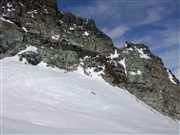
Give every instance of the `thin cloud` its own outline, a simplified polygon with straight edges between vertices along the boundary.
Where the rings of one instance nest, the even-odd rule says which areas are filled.
[[[118,26],[110,30],[105,28],[103,30],[106,34],[110,36],[113,40],[117,40],[115,39],[119,38],[125,34],[129,29],[128,27],[124,26]]]
[[[163,19],[164,15],[163,17],[163,14],[165,10],[165,8],[161,7],[157,8],[153,8],[147,11],[147,17],[143,18],[145,19],[139,24],[148,24],[156,22],[162,19]]]
[[[118,1],[114,0],[116,1],[92,0],[90,5],[83,5],[77,4],[73,7],[69,7],[69,10],[75,13],[80,16],[92,18],[92,19],[103,20],[103,21],[108,18],[115,22],[112,23],[116,23],[119,22],[121,23],[125,23],[130,26],[141,25],[153,23],[157,21],[161,20],[172,12],[172,11],[167,9],[169,8],[163,5],[168,5],[168,0],[164,2],[164,0],[158,0],[160,1],[155,0],[143,2],[144,1],[136,1],[136,2],[120,0]]]
[[[107,13],[111,11],[111,7],[108,3],[107,5],[107,2],[103,2],[100,0],[96,0],[98,1],[92,1],[91,5],[85,5],[87,6],[82,5],[78,5],[73,7],[70,7],[72,11],[80,16],[92,18],[97,18],[102,16],[103,15],[105,14],[103,13]]]

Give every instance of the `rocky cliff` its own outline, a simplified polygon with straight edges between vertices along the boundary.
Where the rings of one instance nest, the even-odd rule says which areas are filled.
[[[156,110],[175,119],[180,119],[180,86],[179,82],[173,74],[164,65],[161,59],[153,54],[148,47],[143,44],[137,44],[129,42],[126,42],[123,48],[118,48],[114,47],[111,39],[97,28],[94,21],[86,18],[79,17],[67,12],[59,12],[57,9],[55,0],[0,0],[0,57],[1,59],[8,56],[18,56],[20,61],[34,65],[38,65],[40,63],[45,63],[49,66],[61,68],[65,69],[69,71],[81,68],[83,69],[84,73],[90,76],[94,74],[101,77],[110,84],[127,89],[131,93],[144,102]]]

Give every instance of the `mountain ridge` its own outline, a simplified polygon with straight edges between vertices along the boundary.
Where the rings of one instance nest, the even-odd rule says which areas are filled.
[[[180,94],[180,85],[178,80],[164,65],[161,59],[153,54],[148,47],[141,43],[126,42],[123,48],[115,48],[111,39],[97,28],[94,21],[89,19],[78,17],[68,12],[58,12],[55,5],[56,1],[45,0],[47,1],[40,0],[36,1],[30,0],[31,1],[19,0],[7,0],[5,1],[1,1],[0,6],[1,7],[0,12],[0,54],[1,58],[18,55],[19,60],[29,64],[36,65],[42,62],[46,63],[48,66],[61,68],[70,71],[77,70],[80,66],[86,74],[90,76],[94,74],[98,76],[102,76],[103,79],[112,85],[127,89],[132,94],[156,110],[175,119],[180,119]]]

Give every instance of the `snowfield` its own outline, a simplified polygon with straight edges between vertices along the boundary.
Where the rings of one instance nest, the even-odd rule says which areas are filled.
[[[4,134],[24,133],[29,134],[86,134],[94,134],[101,135],[99,134],[138,135],[151,135],[149,134],[158,135],[178,135],[178,123],[163,115],[151,109],[151,108],[139,101],[125,90],[112,86],[101,79],[90,77],[83,74],[80,71],[68,72],[61,70],[54,69],[41,66],[33,66],[21,63],[12,57],[10,58],[6,58],[0,61],[1,100],[1,132]]]

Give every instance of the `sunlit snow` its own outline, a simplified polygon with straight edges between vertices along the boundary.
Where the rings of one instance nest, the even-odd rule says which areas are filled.
[[[127,71],[126,67],[125,58],[124,58],[121,60],[117,62],[122,65],[124,67],[125,73],[127,76]]]
[[[29,45],[31,46],[26,47],[26,49],[19,52],[18,54],[21,54],[28,51],[37,52],[37,47],[33,46]]]
[[[5,22],[7,22],[13,24],[15,23],[11,21],[2,17],[0,17],[0,21],[1,20]]]
[[[21,28],[26,32],[28,32],[28,30],[24,27]]]
[[[143,73],[139,70],[135,71],[137,72],[132,71],[128,72],[132,75],[141,75]]]
[[[70,27],[69,30],[71,30],[71,31],[75,29],[72,27]]]
[[[65,73],[64,70],[59,70],[55,71],[50,68],[46,68],[43,66],[32,66],[23,64],[13,58],[6,58],[1,60],[0,59],[1,100],[1,120],[4,119],[3,132],[6,133],[20,133],[57,134],[65,133],[88,134],[122,134],[145,135],[149,134],[158,135],[166,134],[171,135],[176,135],[178,132],[178,124],[169,118],[160,114],[141,102],[139,101],[125,90],[112,86],[101,79],[93,79],[89,76],[83,75],[83,73],[79,71],[69,72]]]
[[[83,34],[85,36],[89,36],[89,34],[86,30]]]
[[[114,54],[111,54],[110,57],[112,59],[118,58],[119,56],[117,49],[115,49]]]
[[[60,36],[60,35],[55,34],[50,37],[54,40],[59,40]]]
[[[149,56],[146,54],[144,52],[142,48],[136,48],[135,46],[135,48],[140,54],[140,58],[149,59],[151,59],[150,56]]]

